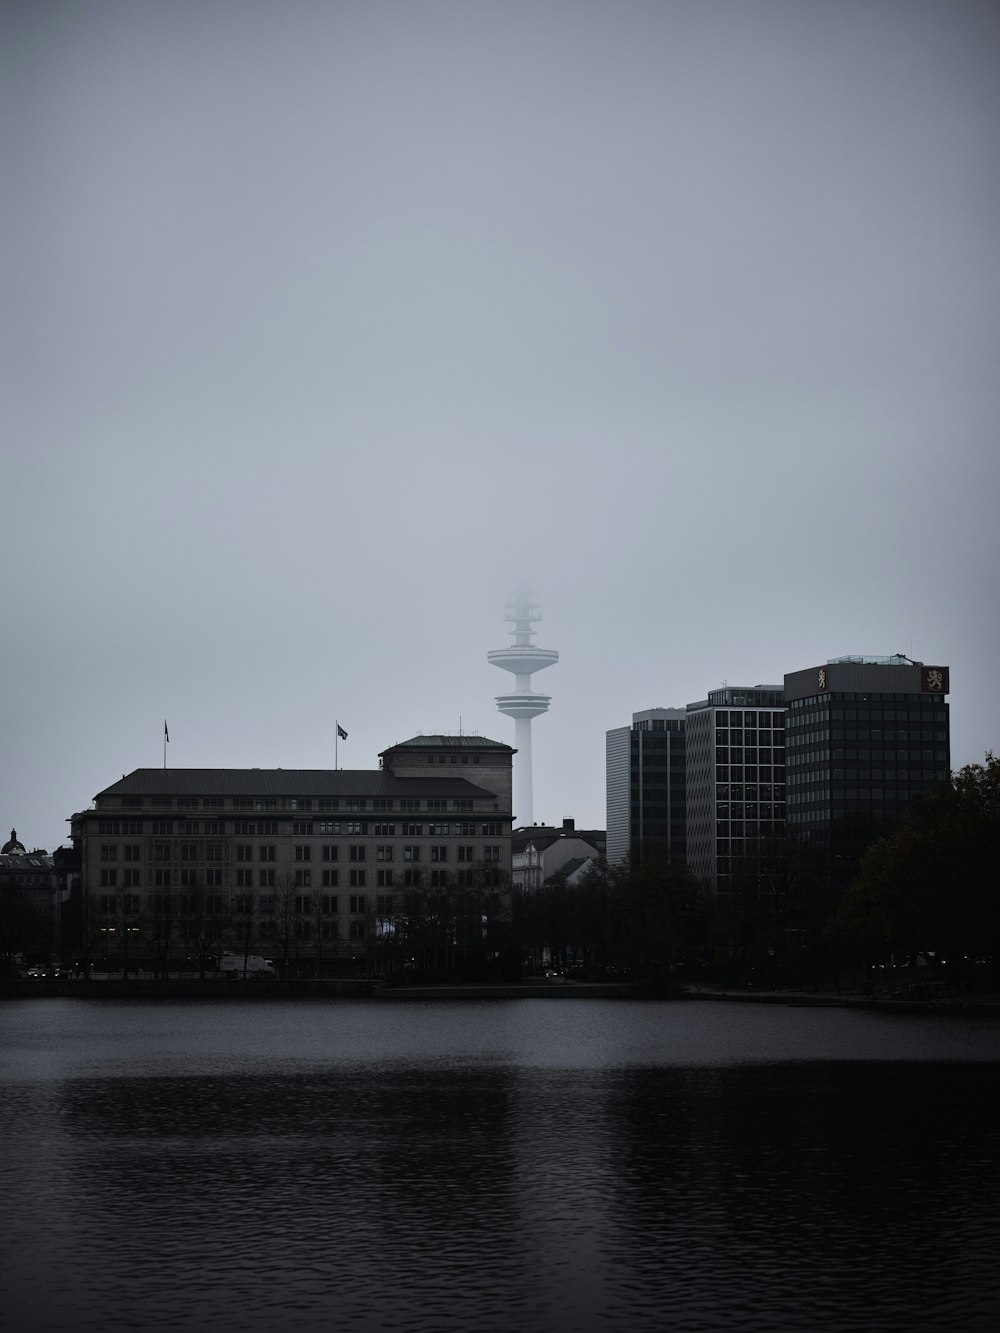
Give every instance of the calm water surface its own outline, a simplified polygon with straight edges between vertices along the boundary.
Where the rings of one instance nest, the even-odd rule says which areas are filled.
[[[1000,1025],[995,1019],[919,1017],[694,1001],[304,1002],[131,1003],[37,999],[0,1006],[1,1323],[12,1330],[184,1329],[265,1330],[552,1330],[992,1330],[1000,1325]]]

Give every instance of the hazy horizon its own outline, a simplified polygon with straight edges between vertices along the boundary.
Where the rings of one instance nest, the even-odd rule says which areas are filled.
[[[541,608],[536,643],[561,655],[535,682],[553,704],[533,725],[534,820],[604,827],[604,733],[647,707],[686,705],[722,683],[764,684],[837,655],[898,653],[951,668],[953,766],[1000,747],[997,521],[1000,287],[1000,9],[985,0],[706,1],[335,1],[39,1],[5,5],[0,16],[4,171],[3,763],[0,827],[49,850],[67,838],[66,818],[127,771],[161,765],[164,718],[170,767],[332,767],[335,719],[342,723],[341,767],[375,768],[379,751],[414,734],[465,730],[513,744],[513,723],[495,711],[508,680],[486,657],[508,643],[504,604],[526,584]]]

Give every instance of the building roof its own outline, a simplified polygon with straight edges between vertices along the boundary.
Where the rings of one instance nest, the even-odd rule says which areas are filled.
[[[582,858],[573,858],[564,863],[558,870],[554,872],[554,877],[566,879],[570,879],[574,873],[586,865],[592,862],[593,858],[587,857]]]
[[[0,854],[22,855],[26,855],[26,849],[22,843],[17,839],[16,830],[12,828],[10,839],[0,849]]]
[[[596,852],[600,853],[602,844],[606,843],[606,832],[602,830],[583,830],[540,825],[514,829],[512,833],[512,850],[521,851],[532,845],[539,851],[543,851],[561,839],[578,839],[594,847]]]
[[[97,798],[108,796],[217,796],[243,797],[264,796],[304,797],[319,796],[413,796],[418,789],[422,795],[496,800],[496,794],[460,777],[397,778],[380,770],[206,769],[152,769],[136,769],[97,794]]]
[[[514,753],[513,748],[503,743],[482,736],[462,734],[463,735],[419,735],[388,747],[382,754],[395,749],[412,749],[445,748],[473,750],[495,749]]]

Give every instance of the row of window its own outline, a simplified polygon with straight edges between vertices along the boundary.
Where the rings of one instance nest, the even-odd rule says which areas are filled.
[[[356,812],[371,811],[377,813],[432,811],[472,811],[474,801],[469,798],[312,798],[292,798],[236,797],[231,800],[231,810],[247,812]],[[189,798],[157,797],[148,799],[148,809],[190,809],[221,810],[225,808],[224,798]],[[122,808],[132,810],[146,808],[147,803],[143,797],[122,797]]]
[[[491,863],[499,863],[502,858],[502,845],[488,844],[478,849],[472,844],[453,845],[433,844],[429,849],[430,862],[447,862],[453,850],[457,861],[470,863],[478,859]],[[198,844],[182,844],[176,849],[180,862],[219,861],[223,860],[223,844],[205,844],[203,859],[198,856]],[[174,860],[174,849],[170,843],[156,841],[153,845],[153,861]],[[378,862],[393,862],[397,848],[390,844],[379,844],[374,847],[374,859]],[[317,849],[320,854],[317,859],[327,862],[338,862],[340,846],[336,844],[320,844]],[[101,863],[113,863],[119,860],[119,844],[101,844],[100,855]],[[359,863],[367,861],[367,844],[348,844],[348,861]],[[262,862],[276,863],[277,846],[272,844],[258,845],[256,859]],[[125,844],[121,849],[123,862],[143,860],[141,844]],[[298,844],[293,847],[294,862],[312,862],[313,844]],[[235,862],[252,862],[255,858],[253,844],[238,844],[235,848]],[[417,862],[421,860],[422,848],[418,845],[403,845],[401,860]]]
[[[505,831],[503,821],[458,821],[440,822],[406,821],[398,825],[394,822],[306,820],[291,822],[291,836],[355,835],[396,836],[398,830],[405,836],[502,836]],[[152,820],[148,831],[143,821],[123,821],[101,820],[98,825],[101,836],[116,836],[142,835],[146,830],[156,836],[222,835],[228,830],[225,821],[205,821],[202,826],[196,821]],[[279,836],[281,831],[277,820],[235,820],[230,831],[236,836]]]
[[[143,886],[139,868],[103,867],[100,872],[100,888],[134,888]],[[248,867],[238,867],[235,872],[234,886],[239,890],[255,887],[273,889],[278,887],[275,869],[263,868],[255,872]],[[194,889],[200,886],[195,870],[181,869],[177,875],[167,867],[153,871],[152,886],[159,889],[177,887]],[[426,881],[420,869],[406,869],[398,880],[393,869],[378,869],[375,873],[375,886],[390,887],[400,884],[404,887],[417,887]],[[469,869],[457,871],[452,879],[444,869],[431,869],[425,878],[430,887],[444,887],[453,882],[459,887],[472,887],[476,882],[479,872]],[[292,886],[298,888],[314,886],[312,869],[300,868],[293,871]],[[316,882],[323,887],[340,887],[340,870],[323,869]],[[348,870],[345,882],[351,887],[367,887],[367,872],[364,868]],[[223,887],[222,873],[209,870],[205,872],[205,887]],[[488,870],[484,874],[495,878],[497,872]]]

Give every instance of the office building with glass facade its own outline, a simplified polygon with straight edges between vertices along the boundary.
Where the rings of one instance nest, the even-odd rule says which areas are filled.
[[[840,658],[784,676],[786,752],[787,814],[789,835],[820,850],[826,858],[829,883],[845,883],[853,872],[859,855],[873,839],[891,830],[903,809],[916,796],[950,777],[949,667],[926,665],[901,656],[877,657],[850,656]]]
[[[655,708],[634,713],[631,725],[606,732],[607,859],[611,865],[620,864],[628,858],[637,863],[646,859],[682,863],[686,860],[685,752],[685,710],[677,708]]]
[[[785,821],[785,711],[782,685],[761,685],[750,687],[727,686],[709,693],[708,698],[688,705],[686,712],[686,832],[688,864],[696,877],[723,898],[731,892],[733,879],[769,851],[775,838],[783,834]]]

